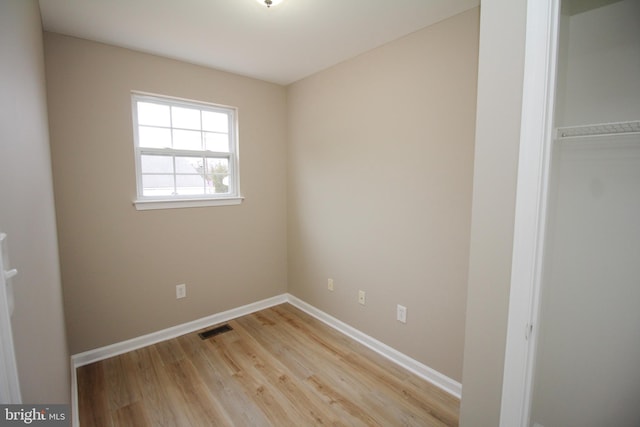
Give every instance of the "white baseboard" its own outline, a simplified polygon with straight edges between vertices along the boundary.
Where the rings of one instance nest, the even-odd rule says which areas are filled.
[[[79,418],[77,376],[77,368],[92,363],[132,351],[147,346],[199,330],[215,324],[221,323],[270,307],[287,302],[287,294],[282,294],[273,297],[199,319],[152,333],[103,347],[72,355],[71,360],[71,400],[72,422],[73,427],[80,427]]]
[[[76,368],[112,357],[189,333],[287,302],[392,361],[456,397],[460,399],[462,387],[460,383],[442,374],[356,329],[292,295],[287,293],[276,296],[179,325],[138,337],[103,347],[76,354],[71,356],[72,376],[72,403],[73,425],[78,427],[78,404]]]
[[[179,325],[138,337],[81,353],[72,356],[72,364],[75,368],[112,357],[186,334],[220,323],[224,322],[270,307],[287,302],[287,295],[283,294],[212,315]]]
[[[333,328],[355,340],[397,364],[438,387],[459,399],[461,398],[462,384],[425,365],[366,334],[337,319],[309,304],[290,294],[287,294],[287,299],[289,303]]]

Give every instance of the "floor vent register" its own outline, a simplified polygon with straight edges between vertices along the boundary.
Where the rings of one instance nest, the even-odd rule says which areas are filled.
[[[233,330],[233,328],[227,324],[223,324],[225,325],[218,326],[213,328],[199,333],[200,338],[204,340],[229,331]]]

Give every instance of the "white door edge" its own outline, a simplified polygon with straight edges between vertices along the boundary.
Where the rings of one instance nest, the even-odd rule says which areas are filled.
[[[552,135],[560,0],[529,0],[527,6],[526,42],[521,127],[511,281],[500,421],[501,427],[529,426],[529,422],[537,332],[538,297],[541,283],[548,186]]]
[[[0,342],[1,346],[0,351],[0,403],[5,404],[17,404],[22,403],[21,394],[13,341],[13,336],[11,324],[11,310],[7,292],[10,278],[15,275],[15,271],[9,270],[5,262],[8,258],[6,244],[7,237],[5,233],[0,233]]]

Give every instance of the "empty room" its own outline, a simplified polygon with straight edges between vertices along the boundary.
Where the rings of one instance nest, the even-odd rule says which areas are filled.
[[[559,1],[467,0],[0,0],[0,121],[0,209],[2,374],[1,400],[6,416],[58,408],[68,426],[305,426],[589,426],[613,419],[621,426],[638,425],[640,413],[631,402],[640,395],[640,380],[632,366],[640,347],[632,301],[638,301],[637,268],[631,259],[640,253],[638,229],[633,225],[639,204],[634,185],[638,183],[640,9],[634,0]],[[591,324],[592,335],[564,332],[577,323]],[[620,331],[617,341],[597,334],[600,328]],[[583,379],[600,367],[605,374],[594,384]],[[605,285],[619,290],[619,298],[595,291]],[[580,384],[592,393],[570,392]]]

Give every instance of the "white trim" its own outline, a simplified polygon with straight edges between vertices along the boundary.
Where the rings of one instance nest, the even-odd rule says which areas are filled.
[[[136,91],[131,91],[131,100],[135,162],[137,197],[134,204],[138,210],[210,206],[238,204],[242,201],[240,186],[238,128],[238,108],[200,101],[192,101],[187,99],[157,95]],[[206,150],[204,146],[199,150],[183,150],[166,147],[161,149],[140,146],[139,131],[141,126],[138,122],[138,102],[146,102],[170,107],[179,106],[207,111],[211,111],[226,114],[228,121],[228,133],[229,143],[228,152],[221,153]],[[229,187],[225,197],[207,197],[207,195],[181,195],[176,198],[177,204],[167,204],[163,202],[173,199],[166,197],[144,196],[142,177],[141,157],[146,154],[152,154],[172,157],[189,156],[214,159],[219,158],[227,159],[229,166]],[[171,112],[169,126],[159,126],[172,131],[181,128],[174,127],[172,120],[173,115]],[[199,131],[202,139],[207,131],[203,129],[201,124]],[[172,175],[176,186],[175,180],[178,175],[174,167]],[[184,200],[191,200],[198,201],[194,204],[186,204]],[[146,205],[141,204],[147,201],[159,202]],[[204,144],[204,138],[200,142]]]
[[[15,269],[5,270],[9,263],[6,245],[7,234],[0,232],[0,348],[0,403],[5,404],[18,404],[22,403],[21,391],[16,360],[11,321],[11,299],[8,294],[11,290],[10,279],[18,273]]]
[[[78,394],[77,375],[76,366],[74,366],[74,361],[72,357],[70,358],[71,372],[71,419],[73,427],[80,427],[78,405]]]
[[[431,383],[459,399],[461,398],[462,385],[458,382],[419,362],[366,334],[337,319],[309,304],[290,294],[287,294],[287,299],[289,303],[333,328],[347,336],[362,344],[400,366],[406,369]]]
[[[219,313],[208,316],[186,323],[138,337],[81,353],[72,356],[73,366],[75,368],[122,354],[199,330],[215,324],[220,323],[270,307],[287,302],[287,298],[285,294],[280,295]]]
[[[200,199],[162,200],[145,200],[139,199],[134,201],[133,203],[137,211],[146,210],[181,208],[207,207],[210,206],[222,206],[237,205],[242,203],[245,197],[230,197],[228,198]]]
[[[527,4],[527,23],[520,145],[510,293],[508,325],[504,369],[500,423],[501,427],[528,426],[531,402],[535,351],[537,341],[538,299],[542,276],[543,251],[551,149],[553,130],[553,111],[555,84],[557,40],[559,20],[559,0],[529,0]]]
[[[79,427],[78,408],[77,368],[89,364],[170,339],[261,310],[287,302],[349,337],[357,341],[393,362],[456,397],[460,399],[462,387],[460,383],[411,358],[318,309],[290,294],[286,293],[233,309],[132,339],[73,355],[71,359],[71,370],[72,390],[71,403],[73,427]]]
[[[170,339],[202,329],[212,325],[225,322],[244,315],[287,302],[286,293],[219,313],[142,336],[107,346],[72,355],[71,359],[71,401],[72,423],[73,427],[80,427],[79,416],[77,376],[77,368],[89,364]]]

